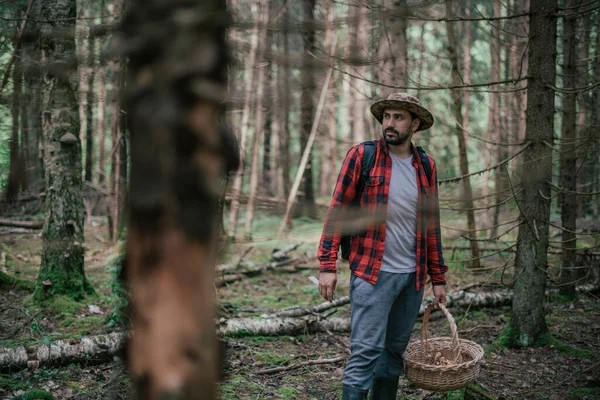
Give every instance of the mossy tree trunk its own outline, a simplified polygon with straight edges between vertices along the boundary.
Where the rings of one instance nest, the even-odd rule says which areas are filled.
[[[547,252],[549,243],[550,183],[552,179],[552,151],[550,147],[553,143],[555,99],[554,92],[549,86],[555,84],[556,64],[557,0],[531,0],[529,58],[529,77],[527,91],[526,139],[530,144],[524,154],[524,160],[521,173],[522,179],[522,192],[518,199],[521,223],[519,227],[515,265],[516,280],[514,286],[510,333],[513,344],[519,346],[530,346],[548,331],[545,319],[544,304],[547,274]]]
[[[44,89],[43,114],[44,153],[46,188],[46,215],[43,232],[43,247],[40,270],[34,296],[38,301],[47,296],[62,294],[77,300],[82,299],[85,295],[95,293],[85,276],[83,240],[84,210],[82,197],[81,148],[77,102],[77,91],[70,85],[77,80],[76,68],[72,68],[71,63],[75,56],[75,43],[74,39],[76,10],[76,0],[56,0],[52,2],[41,2],[41,16],[44,21],[42,31],[41,48],[44,55],[43,79]],[[44,290],[45,283],[52,283],[48,290]]]

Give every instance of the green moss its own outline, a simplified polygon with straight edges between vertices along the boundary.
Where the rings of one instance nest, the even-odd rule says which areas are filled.
[[[592,387],[594,388],[580,388],[572,390],[568,393],[574,396],[579,398],[600,394],[600,388],[596,387]]]
[[[13,379],[9,379],[4,377],[5,376],[0,376],[0,387],[10,390],[14,391],[19,390],[25,390],[29,388],[29,386],[25,383],[24,382]]]
[[[49,250],[45,249],[42,255],[42,260],[37,282],[34,293],[34,298],[37,302],[41,302],[48,298],[60,295],[64,295],[76,301],[81,301],[87,296],[96,296],[95,291],[86,279],[83,267],[83,250],[63,249],[57,246],[57,248]],[[70,264],[66,264],[65,258],[65,254],[68,254]],[[44,281],[51,281],[51,286],[44,286]]]
[[[449,392],[446,395],[446,400],[463,400],[465,396],[465,390],[463,389],[459,389],[461,390],[457,390]]]
[[[578,348],[561,342],[549,334],[542,335],[535,341],[534,346],[539,347],[550,346],[556,348],[560,352],[565,355],[573,357],[588,358],[600,358],[600,356],[589,350]]]
[[[484,348],[485,353],[488,354],[491,352],[497,352],[505,348],[512,347],[514,333],[511,324],[509,323],[502,332],[500,336],[492,343]]]
[[[32,391],[26,394],[23,398],[23,400],[54,400],[54,398],[52,394],[44,390],[32,390]]]
[[[0,272],[0,289],[14,289],[26,291],[31,291],[35,288],[33,282],[16,278],[3,272]]]
[[[82,304],[67,296],[63,295],[56,295],[51,298],[43,303],[49,310],[55,314],[68,316],[69,315],[74,315],[82,310]]]
[[[287,354],[283,355],[276,352],[277,350],[272,352],[270,351],[257,353],[256,351],[254,354],[255,360],[259,361],[274,367],[282,364],[290,360],[291,355]]]
[[[280,399],[285,400],[294,400],[298,398],[300,394],[300,393],[297,389],[290,387],[284,386],[279,388],[278,392],[279,396]]]
[[[81,318],[77,318],[70,316],[66,317],[59,325],[61,329],[68,330],[69,334],[64,336],[68,337],[72,335],[76,337],[89,334],[93,332],[102,327],[104,323],[105,317],[100,315],[96,315],[92,316],[88,316]]]

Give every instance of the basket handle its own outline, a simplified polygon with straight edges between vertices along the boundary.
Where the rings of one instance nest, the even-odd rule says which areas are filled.
[[[455,364],[459,362],[460,352],[460,346],[458,338],[457,327],[454,318],[443,304],[439,304],[440,309],[443,311],[449,323],[452,337],[453,357],[453,361]],[[429,352],[429,346],[428,341],[427,328],[431,314],[434,309],[431,303],[426,309],[424,314],[424,318],[421,329],[421,342],[426,344],[423,348],[425,351]]]

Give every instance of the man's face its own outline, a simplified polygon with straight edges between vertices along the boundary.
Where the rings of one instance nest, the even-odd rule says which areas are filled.
[[[411,139],[414,132],[418,127],[420,123],[420,119],[412,119],[410,112],[404,109],[396,108],[386,108],[383,113],[382,125],[383,137],[388,145],[402,145]]]

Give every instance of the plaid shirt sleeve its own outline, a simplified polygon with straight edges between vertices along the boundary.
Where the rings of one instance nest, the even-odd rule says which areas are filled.
[[[428,218],[427,231],[427,270],[430,277],[432,285],[446,285],[445,273],[448,271],[448,267],[444,262],[442,251],[439,204],[437,170],[433,159],[429,156],[432,171],[429,200],[429,208],[430,218]]]
[[[364,150],[362,146],[358,145],[350,149],[346,156],[340,171],[329,208],[325,219],[324,226],[317,254],[320,261],[320,272],[336,272],[336,263],[342,234],[340,231],[340,222],[338,216],[351,205],[356,193],[356,188],[361,172],[361,163]]]

